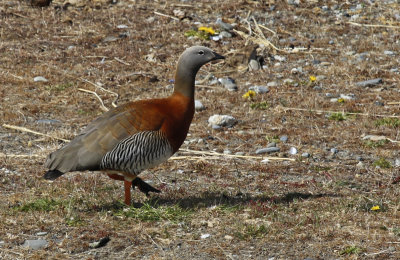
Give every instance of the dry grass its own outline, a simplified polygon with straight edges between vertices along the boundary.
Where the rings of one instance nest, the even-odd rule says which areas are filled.
[[[279,143],[282,152],[276,156],[293,158],[295,161],[271,161],[266,164],[255,158],[207,157],[190,160],[172,160],[142,175],[163,192],[148,198],[134,191],[135,207],[127,208],[122,204],[123,184],[94,173],[71,173],[50,184],[41,178],[45,170],[42,165],[46,155],[63,143],[51,138],[0,127],[0,242],[0,259],[105,259],[268,259],[318,259],[399,258],[400,228],[399,217],[399,168],[394,165],[394,158],[400,158],[398,142],[368,142],[362,139],[363,134],[383,135],[394,141],[399,141],[399,73],[390,69],[398,67],[398,38],[399,24],[394,15],[400,4],[387,4],[382,1],[356,9],[339,1],[323,1],[330,9],[338,3],[340,12],[360,16],[354,21],[326,12],[314,1],[303,1],[298,8],[283,1],[157,2],[120,0],[116,5],[107,1],[80,1],[64,10],[60,0],[56,0],[48,9],[31,8],[25,1],[0,1],[0,123],[18,126],[65,139],[72,139],[84,125],[103,112],[98,97],[78,89],[94,90],[109,109],[118,96],[117,104],[138,99],[168,96],[171,90],[165,88],[172,79],[178,55],[188,46],[199,44],[206,45],[227,56],[226,62],[205,67],[199,73],[198,80],[210,74],[235,78],[239,88],[239,92],[228,92],[220,86],[197,88],[196,96],[208,109],[196,114],[184,149],[222,152],[227,149],[254,157],[255,150],[284,135],[289,135],[288,143]],[[213,27],[217,16],[237,25],[235,30],[243,32],[225,43],[185,38],[184,32],[195,27],[194,21]],[[258,50],[268,67],[259,71],[243,70],[253,46],[259,40],[271,42],[282,53],[268,45]],[[219,113],[232,115],[241,121],[234,127],[219,132],[207,126],[208,116]],[[254,101],[246,101],[241,97],[247,90],[246,84],[264,85],[271,80],[280,83],[267,94],[255,96]],[[26,239],[37,239],[40,231],[48,232],[43,238],[50,242],[46,248],[34,251],[21,246]],[[356,100],[332,103],[325,93],[355,94]],[[358,87],[353,83],[380,77],[384,83],[372,88]],[[312,155],[307,159],[286,154],[291,146]],[[94,250],[89,244],[105,237],[112,239],[106,246]],[[193,20],[175,20],[173,9],[184,10]],[[274,53],[286,57],[287,61],[275,67]],[[322,75],[326,78],[311,84],[308,76]],[[44,76],[49,82],[32,82],[35,76]],[[366,60],[357,61],[356,55],[367,51]],[[52,124],[37,123],[42,119],[59,120]],[[302,67],[303,73],[291,74],[292,68]],[[363,167],[357,167],[357,156],[364,158]],[[292,78],[296,84],[283,84],[285,78]],[[396,56],[384,55],[385,50],[394,51]],[[340,151],[333,156],[330,151],[334,146]],[[329,64],[313,65],[314,59]],[[374,101],[384,101],[385,106],[376,106]],[[272,3],[276,2],[276,10],[270,11]],[[379,206],[380,210],[372,211],[372,206]],[[128,28],[117,29],[122,24]]]

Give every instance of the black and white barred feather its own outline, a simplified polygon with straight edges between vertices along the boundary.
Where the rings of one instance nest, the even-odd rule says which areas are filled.
[[[119,142],[110,152],[106,153],[101,162],[100,168],[103,169],[119,171],[130,173],[135,175],[139,174],[142,170],[153,167],[167,160],[173,154],[173,150],[166,137],[161,131],[144,131],[133,135]]]

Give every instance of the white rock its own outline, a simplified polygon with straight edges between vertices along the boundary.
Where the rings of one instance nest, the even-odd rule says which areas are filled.
[[[195,110],[197,111],[201,111],[205,109],[205,107],[202,103],[201,101],[197,100],[195,100]]]
[[[262,86],[253,86],[249,88],[249,90],[253,90],[254,91],[258,94],[262,94],[270,92],[269,91],[268,87]]]
[[[294,147],[291,147],[289,151],[290,154],[293,155],[297,154],[298,150]]]
[[[205,239],[211,236],[210,234],[202,234],[201,237],[201,239]]]
[[[47,82],[49,81],[45,78],[41,76],[38,76],[34,78],[34,82]]]
[[[234,125],[237,121],[234,117],[227,115],[219,115],[218,114],[211,116],[208,120],[209,126],[225,127],[230,127]]]
[[[117,25],[117,28],[120,29],[124,29],[128,28],[128,26],[123,24],[119,25]]]

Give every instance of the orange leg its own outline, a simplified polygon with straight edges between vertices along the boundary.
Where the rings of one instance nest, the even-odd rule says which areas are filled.
[[[124,180],[125,196],[125,204],[129,206],[131,205],[131,192],[130,190],[132,186],[132,182]]]

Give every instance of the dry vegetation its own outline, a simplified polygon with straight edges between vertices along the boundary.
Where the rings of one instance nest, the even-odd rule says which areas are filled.
[[[191,1],[77,0],[67,7],[61,0],[55,0],[49,8],[33,8],[25,1],[2,0],[0,5],[0,240],[0,259],[43,259],[48,258],[101,259],[267,259],[400,258],[399,168],[394,161],[399,158],[399,70],[399,4],[394,1],[303,1],[297,6],[281,1]],[[261,162],[262,158],[234,158],[181,152],[177,158],[142,174],[143,178],[163,192],[148,198],[134,191],[135,208],[123,206],[123,184],[96,173],[70,173],[52,183],[42,180],[45,156],[64,143],[55,139],[1,127],[5,124],[19,126],[60,138],[71,139],[90,121],[103,112],[97,97],[78,88],[96,91],[109,108],[116,97],[90,83],[119,94],[118,104],[137,99],[168,96],[178,55],[187,47],[200,44],[209,46],[227,57],[226,62],[204,67],[198,75],[198,80],[211,73],[217,77],[230,76],[238,82],[239,92],[228,92],[222,85],[198,86],[196,96],[208,108],[196,114],[184,149],[222,152],[227,149],[253,156],[256,150],[284,135],[289,136],[286,143],[278,142],[281,152],[270,156],[289,157],[297,160]],[[236,23],[234,37],[218,42],[185,37],[184,32],[202,25],[215,28],[218,16],[230,23]],[[265,69],[256,71],[245,70],[251,50],[261,39],[270,41],[280,52],[268,46],[258,46],[258,55],[264,58]],[[212,131],[206,120],[213,114],[230,114],[240,121],[232,128]],[[255,96],[252,101],[241,98],[251,85],[265,85],[273,80],[279,84],[266,94]],[[22,245],[26,239],[47,239],[49,245],[39,250],[32,250]],[[368,88],[357,86],[356,82],[382,77],[383,83]],[[332,102],[326,93],[336,95],[354,93],[355,99]],[[111,239],[104,247],[92,248],[90,244],[106,237]],[[363,135],[382,135],[392,140],[362,140]],[[188,18],[181,20],[174,18],[173,10],[183,10]],[[289,147],[296,147],[300,152],[294,156],[288,153]],[[45,77],[49,82],[33,82],[35,76]],[[309,76],[325,76],[312,83]],[[273,60],[274,55],[285,57],[286,61]],[[309,158],[300,157],[303,152],[311,154]],[[262,37],[254,21],[261,25]],[[289,77],[295,83],[283,83]]]

